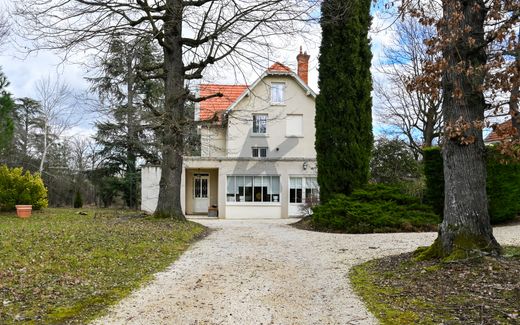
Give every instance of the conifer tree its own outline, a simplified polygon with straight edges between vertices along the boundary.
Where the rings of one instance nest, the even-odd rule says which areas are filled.
[[[320,49],[319,85],[320,93],[316,100],[316,145],[318,169],[318,180],[320,187],[320,200],[325,203],[335,193],[349,194],[352,190],[365,184],[368,180],[370,155],[373,142],[371,110],[372,104],[371,96],[372,84],[370,69],[372,57],[368,33],[371,21],[370,12],[371,0],[324,0],[322,4],[322,41]]]
[[[154,80],[148,80],[141,78],[145,71],[147,66],[154,63],[154,58],[157,54],[147,38],[128,40],[115,36],[110,45],[110,51],[101,63],[102,74],[98,77],[89,79],[93,85],[92,90],[99,94],[107,119],[96,123],[97,132],[94,138],[99,144],[101,149],[99,153],[104,159],[103,168],[112,172],[108,174],[123,176],[119,183],[123,196],[128,207],[137,209],[139,193],[139,183],[140,175],[137,167],[139,162],[150,162],[157,163],[158,159],[153,126],[153,115],[161,113],[155,111],[162,99],[162,83]]]
[[[6,148],[10,143],[13,137],[14,125],[12,116],[14,108],[14,102],[12,98],[10,93],[5,90],[5,89],[9,84],[8,80],[0,69],[0,151]]]

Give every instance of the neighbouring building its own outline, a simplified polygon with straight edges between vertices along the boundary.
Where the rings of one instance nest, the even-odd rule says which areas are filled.
[[[300,51],[297,57],[297,74],[288,67],[277,62],[270,67],[251,85],[231,85],[201,84],[198,88],[198,95],[203,97],[220,92],[223,96],[200,102],[195,109],[195,119],[200,121],[201,156],[185,156],[181,189],[183,209],[186,215],[217,215],[221,218],[284,218],[301,215],[301,209],[307,200],[318,195],[314,123],[316,94],[308,85],[308,69],[309,55]],[[142,170],[142,210],[152,211],[156,209],[161,169],[155,166],[145,166]]]

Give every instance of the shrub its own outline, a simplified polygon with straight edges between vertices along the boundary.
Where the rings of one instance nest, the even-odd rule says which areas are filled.
[[[75,209],[76,208],[82,208],[83,206],[83,202],[82,197],[80,191],[76,191],[76,192],[73,205]]]
[[[520,196],[520,163],[509,160],[498,152],[496,148],[487,146],[486,151],[487,177],[487,189],[489,208],[490,220],[492,224],[496,224],[514,219],[520,212],[520,202],[518,199]],[[424,168],[425,172],[427,189],[426,191],[425,202],[431,205],[437,213],[441,214],[444,207],[444,183],[443,168],[441,150],[438,148],[429,148],[424,150]]]
[[[375,185],[368,185],[362,189],[354,190],[350,197],[340,194],[335,196],[325,204],[315,207],[313,212],[312,221],[314,227],[319,230],[336,231],[351,233],[362,233],[408,231],[418,231],[433,230],[439,221],[439,217],[433,211],[431,207],[420,203],[419,199],[403,194],[401,188],[397,186]]]
[[[47,191],[39,174],[31,174],[28,170],[24,173],[22,168],[16,168],[10,169],[6,166],[0,166],[0,210],[14,210],[16,204],[23,204],[32,205],[34,210],[37,210],[46,207],[48,203],[47,198]]]

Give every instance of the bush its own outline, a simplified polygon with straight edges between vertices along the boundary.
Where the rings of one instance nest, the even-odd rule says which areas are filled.
[[[76,191],[76,192],[73,205],[75,209],[76,208],[82,208],[83,206],[83,202],[81,194],[79,191]]]
[[[316,207],[313,212],[312,219],[313,226],[318,230],[337,231],[351,233],[392,232],[403,231],[427,231],[434,230],[440,219],[433,211],[431,207],[420,203],[418,199],[402,193],[402,189],[397,186],[375,185],[369,185],[362,189],[354,190],[350,197],[340,194],[335,196],[325,204]]]
[[[15,210],[15,205],[22,204],[32,205],[34,210],[38,210],[47,206],[47,191],[39,174],[32,175],[28,170],[24,173],[22,168],[16,168],[10,169],[6,166],[0,166],[0,210]]]
[[[487,175],[487,189],[489,208],[490,220],[492,224],[496,224],[514,219],[520,212],[520,178],[520,163],[509,160],[498,152],[496,148],[487,146],[486,151]],[[424,166],[427,188],[425,198],[425,202],[431,205],[436,212],[442,215],[444,204],[444,183],[443,168],[441,150],[438,148],[429,148],[424,150]]]

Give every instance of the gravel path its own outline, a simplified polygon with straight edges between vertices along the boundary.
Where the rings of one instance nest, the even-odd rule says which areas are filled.
[[[295,220],[245,220],[239,221],[217,220],[196,220],[204,225],[216,229],[211,235],[192,246],[184,255],[164,272],[158,273],[155,280],[149,285],[136,291],[113,308],[107,317],[97,320],[95,324],[303,324],[373,324],[378,323],[353,293],[348,280],[348,272],[353,265],[375,258],[414,250],[418,246],[431,244],[437,234],[431,233],[348,235],[318,233],[298,230],[286,225]],[[495,235],[502,244],[520,244],[520,226],[495,228]]]

